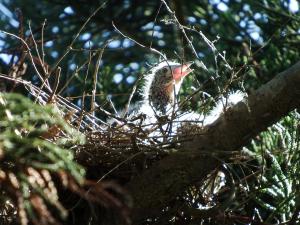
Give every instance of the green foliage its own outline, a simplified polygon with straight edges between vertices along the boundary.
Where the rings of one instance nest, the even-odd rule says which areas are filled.
[[[255,207],[261,208],[256,212],[260,217],[264,218],[266,222],[281,223],[289,221],[297,211],[296,210],[296,199],[299,194],[299,179],[300,163],[299,159],[300,155],[299,143],[300,145],[299,130],[299,120],[300,116],[298,112],[293,112],[278,123],[269,128],[268,131],[262,133],[257,139],[253,141],[250,148],[252,157],[256,158],[259,166],[260,175],[257,175],[256,179],[248,183],[251,192],[250,199],[256,202]]]
[[[78,143],[83,143],[83,137],[69,126],[54,107],[37,105],[19,94],[6,94],[0,93],[0,159],[1,163],[0,170],[0,184],[3,196],[0,200],[2,205],[8,204],[8,202],[13,202],[15,206],[18,206],[18,215],[21,223],[26,225],[27,217],[34,221],[42,221],[43,214],[46,213],[49,217],[49,221],[54,220],[47,208],[50,207],[58,213],[63,218],[67,217],[67,212],[63,207],[58,200],[58,194],[53,179],[55,176],[59,177],[67,188],[69,184],[69,180],[73,179],[75,183],[82,184],[85,172],[83,168],[74,162],[73,153],[58,145],[61,138],[67,138],[70,140],[74,140]],[[48,137],[48,140],[42,137]]]

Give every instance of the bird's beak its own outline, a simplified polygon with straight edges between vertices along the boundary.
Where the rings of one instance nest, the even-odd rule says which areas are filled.
[[[188,62],[179,66],[177,66],[173,68],[172,69],[172,74],[175,81],[179,81],[194,70],[189,67],[194,63],[192,62]]]

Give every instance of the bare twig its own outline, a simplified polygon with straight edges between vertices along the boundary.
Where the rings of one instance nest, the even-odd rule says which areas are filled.
[[[192,42],[188,36],[187,35],[185,31],[185,27],[181,24],[175,15],[175,12],[172,11],[168,5],[165,0],[161,0],[161,1],[165,6],[167,10],[173,18],[173,19],[176,23],[176,24],[183,34],[191,49],[193,53],[196,58],[200,58],[199,57],[194,47]]]
[[[27,50],[30,57],[30,58],[32,65],[34,68],[40,80],[44,83],[46,82],[43,78],[39,71],[38,70],[34,61],[34,59],[32,55],[30,47],[28,45],[25,40],[21,38],[14,34],[1,30],[0,29],[0,33],[3,33],[13,37],[19,40],[23,43]],[[47,87],[48,91],[52,92],[51,88],[47,83],[46,85],[46,89]]]
[[[96,63],[96,67],[93,75],[93,87],[92,94],[91,111],[92,111],[94,116],[95,116],[94,111],[95,113],[96,97],[96,93],[98,78],[98,73],[100,65],[104,51],[104,50],[108,44],[108,41],[104,46],[102,50],[99,51],[98,56]]]
[[[46,19],[45,19],[42,25],[41,38],[41,43],[42,57],[42,65],[46,64],[45,63],[45,59],[44,44],[44,31],[47,21]]]
[[[146,49],[150,50],[150,52],[151,52],[158,55],[164,59],[166,62],[167,60],[167,59],[165,55],[159,51],[154,48],[150,46],[151,47],[148,47],[144,45],[139,42],[128,36],[127,36],[123,33],[115,26],[114,22],[112,22],[112,24],[116,31],[125,38],[126,38],[130,40],[139,46]]]
[[[160,11],[162,6],[162,3],[161,3],[157,11],[155,18],[153,22],[152,33],[151,38],[150,49],[152,47],[154,35],[156,22]]]
[[[54,97],[55,97],[55,95],[57,91],[61,75],[61,69],[62,68],[58,67],[56,73],[54,85],[54,88],[48,100],[48,102],[52,102]]]
[[[50,75],[60,63],[72,49],[73,46],[75,42],[83,30],[90,21],[100,10],[100,9],[104,8],[107,2],[106,0],[105,2],[100,5],[87,19],[76,34],[74,38],[63,54],[57,61],[50,72]]]

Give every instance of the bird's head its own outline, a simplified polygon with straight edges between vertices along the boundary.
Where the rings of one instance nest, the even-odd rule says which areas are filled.
[[[155,67],[151,71],[151,73],[148,79],[148,83],[144,91],[144,95],[147,100],[149,100],[150,105],[154,107],[154,109],[161,111],[162,113],[166,113],[166,111],[169,105],[173,105],[175,97],[178,93],[180,89],[184,77],[191,73],[193,71],[190,67],[193,63],[188,63],[180,64],[180,63],[164,61],[160,63]]]

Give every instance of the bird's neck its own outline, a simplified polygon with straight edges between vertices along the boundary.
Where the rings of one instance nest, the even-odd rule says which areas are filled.
[[[175,107],[175,96],[178,94],[180,86],[182,81],[176,83],[176,85],[171,81],[167,83],[166,78],[167,77],[162,76],[158,76],[154,73],[148,78],[148,82],[146,86],[143,91],[143,95],[144,97],[145,103],[151,107],[155,114],[165,115],[173,110],[169,110]]]
[[[168,109],[174,102],[174,95],[168,95],[167,88],[165,87],[156,87],[152,88],[149,94],[149,104],[155,109],[153,110],[157,110],[164,114],[166,114],[166,113]]]

